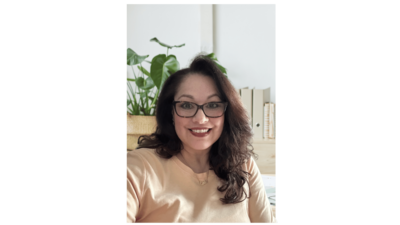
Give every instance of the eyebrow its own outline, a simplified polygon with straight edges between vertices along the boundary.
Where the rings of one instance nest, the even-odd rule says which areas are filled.
[[[181,95],[178,99],[178,100],[183,97],[186,97],[194,100],[194,97],[190,95],[182,94],[184,95]],[[208,96],[207,100],[208,99],[209,99],[215,96],[220,98],[218,94],[215,94]]]

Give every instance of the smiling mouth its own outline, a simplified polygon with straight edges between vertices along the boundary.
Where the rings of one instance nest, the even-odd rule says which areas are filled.
[[[198,134],[207,133],[212,129],[188,129],[191,131],[195,133],[200,133]]]

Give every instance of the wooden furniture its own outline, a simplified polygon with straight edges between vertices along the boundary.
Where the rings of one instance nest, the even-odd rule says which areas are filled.
[[[252,144],[254,149],[254,153],[258,154],[258,159],[255,159],[257,165],[260,170],[261,174],[263,174],[271,176],[278,176],[278,140],[274,139],[269,139],[265,140],[253,140]],[[278,218],[278,206],[271,205],[273,214],[275,218]]]
[[[253,140],[252,144],[254,149],[254,153],[258,154],[258,159],[255,159],[256,163],[262,174],[278,174],[278,141],[275,139],[270,139],[268,140]]]

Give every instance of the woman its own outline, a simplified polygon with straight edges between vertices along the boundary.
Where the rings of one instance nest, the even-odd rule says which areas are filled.
[[[127,218],[128,222],[275,222],[265,191],[259,170],[251,156],[254,155],[250,142],[252,135],[248,117],[239,97],[234,88],[228,80],[221,72],[213,61],[204,56],[199,56],[194,59],[189,68],[181,70],[171,75],[166,81],[160,93],[156,110],[157,130],[152,135],[140,137],[138,149],[128,153],[128,197]]]

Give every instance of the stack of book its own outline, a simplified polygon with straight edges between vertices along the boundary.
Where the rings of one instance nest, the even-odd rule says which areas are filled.
[[[264,133],[264,138],[273,139],[275,138],[275,104],[273,103],[269,103],[269,102],[264,104],[264,130],[263,135]]]
[[[250,120],[249,122],[253,129],[254,139],[275,139],[275,104],[271,102],[270,97],[270,88],[264,89],[250,89],[247,87],[239,89],[236,89],[249,116]]]

